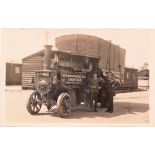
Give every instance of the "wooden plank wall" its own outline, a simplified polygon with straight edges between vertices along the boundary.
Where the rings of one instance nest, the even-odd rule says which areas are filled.
[[[33,76],[35,79],[35,70],[39,70],[42,69],[43,61],[43,57],[41,56],[33,56],[25,59],[23,59],[22,64],[22,88],[25,89],[29,88],[33,88],[33,84],[31,83],[32,79]]]

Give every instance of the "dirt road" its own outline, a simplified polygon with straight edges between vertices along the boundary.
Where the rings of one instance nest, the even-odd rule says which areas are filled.
[[[108,123],[109,125],[112,123],[117,123],[147,124],[149,119],[149,108],[148,97],[149,91],[134,92],[117,94],[115,98],[114,99],[114,113],[107,113],[106,114],[105,109],[102,109],[98,108],[98,113],[90,112],[86,112],[80,111],[72,112],[70,116],[67,118],[61,118],[52,116],[51,113],[47,112],[47,108],[43,106],[39,114],[34,116],[30,115],[27,111],[26,108],[26,104],[30,95],[32,92],[32,90],[21,90],[20,87],[7,87],[6,94],[6,103],[5,120],[7,123],[7,125],[27,125],[29,124],[30,126],[40,124],[47,126],[50,125],[79,125],[79,123],[82,125],[94,125],[91,123],[97,123],[95,124],[99,126]]]

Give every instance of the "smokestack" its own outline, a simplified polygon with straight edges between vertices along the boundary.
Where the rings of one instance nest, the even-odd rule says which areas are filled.
[[[43,69],[45,70],[49,70],[51,65],[51,57],[52,47],[54,46],[50,45],[45,45],[44,48],[45,48],[44,55],[44,60]]]

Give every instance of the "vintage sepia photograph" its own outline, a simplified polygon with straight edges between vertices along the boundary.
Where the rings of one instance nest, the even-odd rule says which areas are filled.
[[[81,126],[107,126],[111,125],[115,126],[119,125],[123,126],[138,125],[149,125],[150,121],[149,114],[150,110],[149,97],[149,80],[150,64],[149,60],[150,42],[149,36],[151,30],[143,29],[57,29],[43,28],[39,29],[21,28],[15,29],[12,28],[8,29],[2,29],[1,37],[2,43],[2,53],[4,53],[5,61],[5,101],[3,104],[3,124],[10,126],[14,125],[19,126],[24,125],[31,126],[40,125],[55,126],[60,125],[64,126],[69,124],[71,126],[77,125]]]
[[[33,154],[42,155],[54,154],[59,155],[77,155],[86,154],[90,155],[119,154],[119,155],[144,154],[154,155],[155,149],[154,148],[155,106],[154,102],[155,86],[155,12],[153,0],[134,1],[112,0],[80,0],[76,1],[70,0],[47,0],[41,1],[23,0],[6,1],[1,0],[0,7],[0,140],[0,154],[23,155]]]

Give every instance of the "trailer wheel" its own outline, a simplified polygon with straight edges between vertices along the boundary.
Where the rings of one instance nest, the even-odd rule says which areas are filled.
[[[40,103],[41,99],[41,95],[36,91],[34,91],[30,96],[29,100],[26,106],[27,107],[27,111],[32,115],[33,115],[37,114],[40,110],[42,106],[41,101]]]
[[[69,94],[67,93],[61,93],[58,98],[57,103],[57,113],[60,117],[64,117],[69,115],[71,111],[71,99]]]

